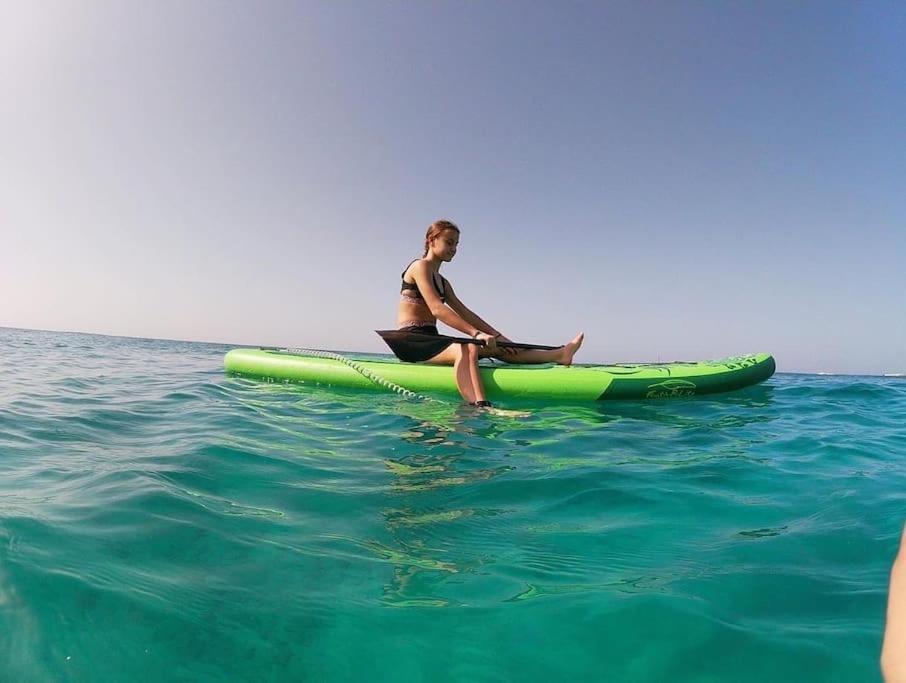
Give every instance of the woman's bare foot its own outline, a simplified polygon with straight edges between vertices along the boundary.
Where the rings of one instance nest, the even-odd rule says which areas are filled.
[[[530,412],[498,408],[494,406],[488,401],[480,401],[482,402],[469,403],[468,406],[473,407],[480,411],[486,412],[493,415],[503,417],[514,417],[519,418],[531,416]]]
[[[499,408],[495,407],[491,407],[484,409],[491,414],[501,417],[520,418],[530,417],[531,413],[530,412]]]
[[[581,346],[584,340],[584,333],[579,333],[574,339],[563,347],[561,359],[558,362],[562,365],[571,365],[574,356]]]

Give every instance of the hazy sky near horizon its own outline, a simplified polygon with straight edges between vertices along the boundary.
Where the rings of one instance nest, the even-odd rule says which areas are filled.
[[[394,326],[400,270],[420,253],[424,230],[435,217],[453,218],[463,229],[460,252],[443,270],[463,300],[512,337],[540,343],[561,343],[583,328],[589,335],[579,361],[691,359],[765,350],[776,355],[780,371],[906,372],[906,5],[895,2],[209,2],[4,2],[0,13],[0,325],[152,337],[385,351],[372,329]]]

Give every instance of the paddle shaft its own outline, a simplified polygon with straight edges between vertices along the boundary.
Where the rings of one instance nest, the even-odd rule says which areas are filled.
[[[409,332],[405,328],[394,330],[375,330],[389,345],[394,337],[401,336],[410,335],[433,341],[486,346],[486,342],[481,339],[456,337],[416,331]],[[523,349],[546,350],[556,350],[562,348],[562,346],[552,346],[506,341],[498,341],[497,345],[504,348]]]
[[[562,347],[516,342],[510,342],[498,341],[496,346],[508,348],[532,350],[555,350]],[[462,338],[439,335],[439,338],[447,340],[456,343],[462,343],[473,344],[483,346],[488,345],[482,340],[471,338]]]
[[[531,350],[557,350],[561,347],[515,342],[502,342],[498,341],[497,345],[501,347]],[[434,338],[450,341],[456,343],[463,343],[484,346],[486,345],[484,341],[473,338],[461,338],[442,335],[430,335]],[[284,351],[287,347],[260,346],[256,348],[267,351]]]

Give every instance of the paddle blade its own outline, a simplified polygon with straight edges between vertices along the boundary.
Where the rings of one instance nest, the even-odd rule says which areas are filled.
[[[403,329],[401,330],[376,330],[397,357],[401,360],[409,362],[420,362],[430,359],[448,347],[453,341],[451,337]],[[476,340],[470,339],[462,343],[481,344]]]

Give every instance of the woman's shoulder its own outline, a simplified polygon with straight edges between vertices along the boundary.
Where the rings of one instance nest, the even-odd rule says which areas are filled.
[[[417,258],[409,263],[404,271],[405,272],[412,270],[423,270],[428,267],[427,261],[423,258]]]

